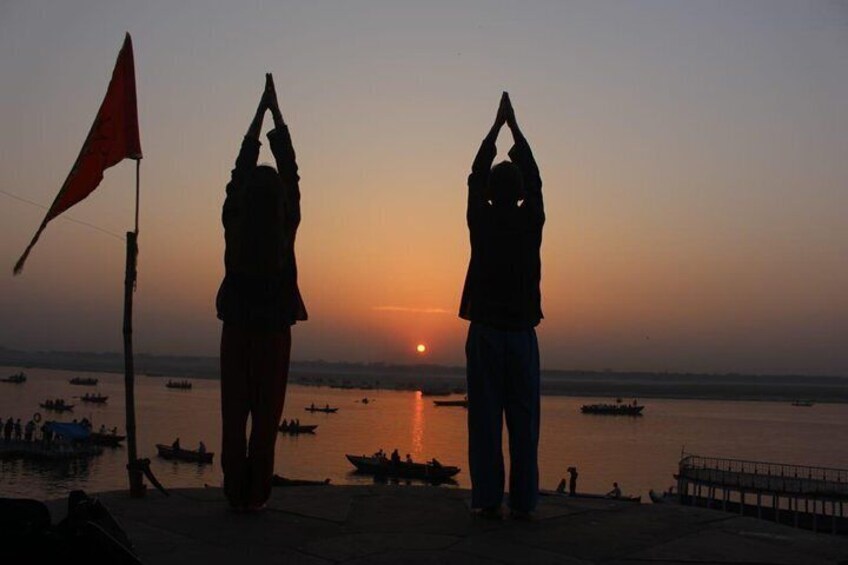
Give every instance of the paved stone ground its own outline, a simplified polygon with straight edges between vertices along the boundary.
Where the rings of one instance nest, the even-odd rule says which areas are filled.
[[[713,510],[666,505],[636,504],[615,501],[542,497],[536,522],[491,521],[471,516],[469,509],[470,493],[465,490],[430,487],[378,485],[294,487],[276,489],[266,511],[254,515],[235,514],[228,510],[219,488],[175,490],[169,499],[153,491],[143,500],[132,500],[124,493],[105,493],[98,496],[126,530],[144,564],[324,564],[331,563],[476,564],[480,563],[607,564],[740,564],[848,564],[848,538],[808,532]],[[62,518],[62,503],[52,502],[53,521]]]

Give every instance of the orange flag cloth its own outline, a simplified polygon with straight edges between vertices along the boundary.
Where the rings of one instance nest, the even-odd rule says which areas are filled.
[[[107,92],[75,163],[35,235],[14,268],[14,273],[19,275],[31,250],[49,221],[85,198],[96,189],[102,179],[105,170],[126,158],[138,160],[142,158],[139,134],[133,52],[131,37],[127,34],[117,60]]]

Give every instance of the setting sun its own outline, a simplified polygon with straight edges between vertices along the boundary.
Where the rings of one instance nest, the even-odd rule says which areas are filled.
[[[427,350],[427,348],[425,344],[421,343],[416,346],[416,351],[420,354],[424,354]]]

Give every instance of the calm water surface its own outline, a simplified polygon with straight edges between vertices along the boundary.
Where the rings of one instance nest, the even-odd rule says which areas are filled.
[[[582,415],[579,410],[581,404],[609,399],[543,396],[540,453],[541,488],[554,488],[570,465],[578,466],[580,491],[606,492],[616,480],[626,493],[646,495],[649,488],[660,489],[670,486],[681,451],[704,455],[830,467],[848,468],[848,404],[818,404],[810,408],[793,407],[789,403],[645,399],[645,416],[638,418]],[[464,470],[456,477],[459,486],[470,487],[467,460],[466,411],[461,408],[440,408],[418,392],[346,390],[289,385],[283,417],[299,417],[301,424],[318,424],[317,434],[292,437],[280,434],[277,441],[276,472],[292,478],[331,479],[333,483],[364,484],[372,479],[354,475],[344,453],[362,454],[398,448],[402,456],[409,452],[415,460],[438,458],[442,463],[457,465]],[[166,487],[196,487],[221,485],[219,393],[218,381],[194,379],[192,391],[166,389],[167,378],[137,377],[136,396],[139,456],[151,458],[153,472]],[[61,420],[88,417],[98,429],[101,423],[124,431],[123,375],[30,369],[24,385],[0,383],[0,418],[20,418],[24,424],[38,409],[46,398],[62,397],[76,405],[75,411]],[[45,498],[62,496],[78,487],[91,492],[126,488],[126,450],[121,447],[85,461],[47,465],[18,461],[0,461],[0,495]],[[215,455],[215,464],[204,466],[169,462],[156,457],[155,443],[171,443],[178,436],[185,448],[194,448],[201,439]],[[84,404],[72,397],[96,391],[110,396],[106,406]],[[338,414],[310,414],[303,409],[310,404],[339,406]],[[67,381],[75,376],[90,376],[100,379],[97,387],[73,386]],[[18,371],[18,367],[0,367],[0,378]],[[371,401],[366,405],[358,401],[365,397]]]

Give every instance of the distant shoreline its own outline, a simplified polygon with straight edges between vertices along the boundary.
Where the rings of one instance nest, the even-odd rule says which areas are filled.
[[[819,403],[848,403],[848,377],[830,376],[715,374],[547,370],[542,372],[542,394],[552,396],[571,396],[633,399],[637,398],[768,401],[789,402],[796,400],[808,400]],[[330,386],[349,389],[424,390],[452,391],[461,394],[465,386],[465,368],[456,366],[371,364],[313,361],[292,361],[290,382],[310,386]],[[28,352],[0,347],[0,365],[11,370],[37,368],[73,371],[123,373],[123,355],[116,353],[52,352]],[[218,379],[218,357],[166,356],[138,354],[135,359],[137,374],[155,377]]]

